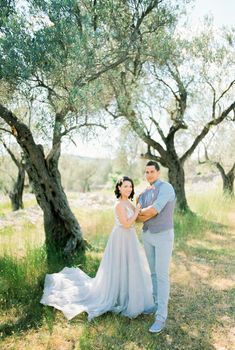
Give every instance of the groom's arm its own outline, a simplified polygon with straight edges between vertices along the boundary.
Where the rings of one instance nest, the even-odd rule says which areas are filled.
[[[153,203],[152,205],[146,208],[142,209],[140,213],[137,218],[138,223],[139,222],[144,222],[159,214],[161,211],[169,201],[171,201],[175,199],[175,192],[171,184],[167,183],[164,183],[161,187],[158,194],[157,198]]]
[[[141,211],[138,216],[136,221],[139,222],[144,222],[157,215],[158,213],[156,209],[152,206],[151,206],[141,209]]]

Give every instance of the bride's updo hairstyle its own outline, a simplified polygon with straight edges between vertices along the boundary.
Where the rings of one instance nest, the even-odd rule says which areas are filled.
[[[116,197],[119,198],[121,195],[119,188],[120,187],[121,187],[124,181],[129,181],[132,185],[132,191],[129,197],[128,198],[132,200],[133,200],[134,194],[135,194],[134,189],[134,184],[132,179],[126,176],[123,176],[123,177],[119,179],[116,183],[115,189],[114,192]]]

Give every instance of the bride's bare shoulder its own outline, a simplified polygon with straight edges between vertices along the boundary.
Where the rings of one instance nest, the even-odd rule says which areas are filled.
[[[123,211],[123,210],[125,207],[124,203],[122,201],[118,201],[118,199],[114,206],[114,210],[117,211]]]
[[[117,200],[114,205],[114,210],[115,210],[119,207],[120,207],[121,204],[120,201]]]

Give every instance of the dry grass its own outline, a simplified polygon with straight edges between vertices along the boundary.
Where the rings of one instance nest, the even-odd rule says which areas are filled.
[[[120,350],[231,350],[235,349],[235,238],[235,201],[223,199],[219,193],[204,193],[190,197],[190,205],[199,216],[184,216],[176,215],[176,239],[171,272],[172,287],[167,329],[160,335],[148,334],[148,328],[153,320],[153,316],[142,315],[133,320],[107,313],[89,324],[85,313],[68,322],[59,311],[38,304],[42,292],[44,275],[46,271],[45,253],[41,245],[44,236],[39,214],[37,223],[32,223],[28,216],[30,211],[25,210],[17,226],[13,223],[0,230],[1,243],[0,254],[0,269],[2,273],[0,278],[1,322],[0,331],[2,335],[0,346],[2,350],[42,350],[73,350],[109,349]],[[75,205],[74,211],[82,226],[86,236],[94,245],[93,251],[89,252],[85,270],[93,276],[96,270],[113,223],[112,209],[78,210]]]

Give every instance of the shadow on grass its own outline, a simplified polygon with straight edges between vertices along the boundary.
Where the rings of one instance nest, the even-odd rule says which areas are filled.
[[[217,264],[228,264],[233,261],[235,260],[235,254],[234,249],[226,249],[221,247],[221,248],[216,250],[212,248],[202,247],[190,247],[190,252],[195,256],[200,256],[201,261],[203,259],[208,262],[212,262],[216,261]]]
[[[234,262],[235,256],[232,241],[231,243],[230,226],[212,221],[206,220],[202,217],[194,214],[189,213],[184,215],[177,213],[175,220],[175,246],[176,248],[174,252],[175,256],[182,252],[186,253],[187,256],[191,256],[198,261],[204,261],[213,265],[215,264],[213,263],[227,265],[230,260]],[[209,237],[211,236],[205,237],[208,232],[218,236],[218,242],[215,237],[214,241],[217,246],[216,249],[213,245],[213,239]],[[220,245],[220,239],[219,235],[223,237],[223,245]],[[195,240],[195,245],[189,244],[191,239]],[[186,259],[183,263],[187,265]],[[224,245],[226,242],[226,248]]]
[[[108,313],[100,317],[93,322],[89,323],[84,318],[85,328],[79,340],[79,349],[84,350],[103,349],[124,350],[171,350],[175,349],[182,350],[217,350],[218,340],[222,348],[231,349],[232,340],[225,339],[234,321],[234,301],[234,288],[223,290],[217,290],[211,287],[207,278],[204,279],[192,270],[193,261],[186,266],[189,270],[192,283],[179,284],[175,282],[172,286],[172,290],[171,301],[169,307],[169,317],[166,330],[162,333],[158,335],[149,334],[148,329],[154,319],[154,315],[149,316],[145,315],[141,315],[133,321],[120,316]],[[227,236],[228,226],[220,224],[216,222],[206,220],[192,213],[183,215],[177,214],[175,220],[176,240],[178,244],[176,255],[186,248],[193,258],[204,259],[209,263],[214,259],[212,267],[216,269],[215,263],[226,263],[227,259],[231,259],[228,249],[207,249],[203,247],[191,247],[187,246],[187,241],[193,239],[203,240],[206,231],[210,231],[215,234]],[[185,259],[183,256],[181,263],[185,266]],[[218,336],[219,340],[215,339],[215,333],[219,334]],[[182,259],[179,253],[177,260]],[[74,323],[78,322],[76,317]],[[225,316],[227,321],[223,321]]]
[[[37,329],[45,323],[51,333],[54,324],[56,311],[51,307],[44,306],[39,303],[42,296],[43,291],[45,274],[57,272],[65,267],[78,266],[88,273],[91,277],[95,275],[101,259],[91,257],[87,258],[85,254],[81,254],[70,258],[62,259],[61,255],[56,255],[48,262],[45,251],[45,247],[31,250],[24,259],[19,259],[9,256],[0,257],[0,308],[1,316],[0,335],[2,339],[12,335],[19,334],[30,329]]]
[[[197,287],[192,288],[180,285],[176,283],[172,285],[172,293],[169,311],[169,319],[167,328],[161,335],[152,335],[147,331],[154,319],[154,316],[141,315],[133,320],[108,313],[89,323],[84,313],[68,323],[71,327],[83,322],[84,330],[77,341],[81,350],[97,349],[132,350],[175,350],[215,350],[213,343],[213,333],[215,328],[222,327],[222,317],[226,314],[229,319],[233,317],[233,309],[225,306],[232,305],[234,298],[234,288],[226,291],[217,291],[202,283],[200,279],[192,273],[192,279],[198,279]],[[57,312],[53,308],[40,305],[40,299],[42,295],[45,274],[59,271],[65,266],[78,266],[93,278],[101,260],[94,255],[100,248],[91,247],[86,256],[75,256],[65,262],[60,256],[53,255],[49,263],[46,258],[45,250],[41,249],[33,251],[23,261],[8,257],[0,258],[0,289],[1,308],[6,314],[5,321],[0,327],[0,331],[4,339],[14,334],[23,335],[26,330],[40,328],[44,323],[52,334]],[[198,216],[190,214],[182,216],[177,214],[175,222],[176,232],[176,239],[179,243],[180,250],[188,239],[203,237],[205,230],[209,229],[215,233],[222,234],[226,232],[227,227],[216,223],[207,221]],[[203,256],[203,252],[196,250],[193,254]]]
[[[168,320],[167,327],[161,334],[150,334],[148,330],[154,320],[154,316],[141,315],[135,319],[131,320],[117,315],[113,315],[109,313],[99,317],[95,322],[89,323],[85,321],[85,325],[84,330],[79,339],[78,343],[81,350],[107,349],[120,350],[171,350],[175,349],[182,350],[215,350],[211,336],[211,332],[216,322],[215,320],[207,318],[202,318],[204,315],[199,316],[199,320],[187,316],[187,312],[197,311],[195,304],[195,300],[188,302],[180,300],[185,306],[183,315],[176,306],[170,310],[170,315]],[[177,314],[177,320],[173,317]],[[196,331],[194,335],[195,328]]]
[[[232,341],[223,336],[227,333],[234,322],[234,307],[232,306],[234,302],[234,289],[223,291],[216,290],[200,283],[199,282],[197,288],[191,289],[175,283],[172,287],[172,294],[169,309],[169,316],[166,329],[160,334],[151,334],[147,331],[154,320],[154,315],[141,315],[132,320],[121,316],[108,313],[96,319],[90,323],[83,318],[84,326],[84,330],[78,341],[79,349],[84,350],[102,349],[125,350],[200,350],[217,350],[219,345],[215,338],[216,334],[221,338],[221,348],[233,350]],[[78,324],[82,320],[79,318],[75,318],[72,324]],[[227,322],[223,321],[225,315]]]
[[[174,337],[174,341],[172,341],[172,349],[201,349],[205,350],[218,349],[218,341],[215,338],[217,333],[219,340],[221,349],[232,349],[232,340],[226,339],[226,333],[228,335],[234,322],[234,307],[231,306],[234,304],[234,289],[222,290],[216,290],[205,284],[200,283],[198,278],[198,288],[186,288],[182,289],[182,285],[173,284],[171,301],[169,311],[170,314],[169,323],[172,329],[168,332]],[[192,280],[194,277],[192,273]],[[224,320],[226,315],[226,322]],[[215,347],[216,342],[217,346]]]
[[[5,323],[0,324],[0,331],[2,339],[14,333],[22,332],[31,328],[37,328],[41,325],[42,317],[42,309],[39,304],[40,298],[40,280],[42,276],[35,282],[33,277],[33,282],[27,275],[27,268],[21,261],[17,261],[8,256],[0,258],[0,269],[1,273],[0,294],[1,301],[0,306],[2,315],[5,315]],[[10,320],[12,317],[13,321]]]
[[[199,238],[204,236],[205,231],[210,230],[215,234],[226,235],[228,231],[229,226],[216,222],[207,220],[201,216],[190,212],[182,214],[178,212],[175,216],[174,225],[176,237],[176,240],[181,241],[190,238]]]

